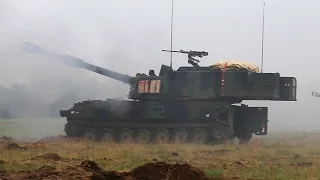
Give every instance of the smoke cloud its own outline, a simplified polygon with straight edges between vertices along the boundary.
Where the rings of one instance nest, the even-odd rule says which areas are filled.
[[[67,1],[35,0],[26,2],[15,0],[2,0],[0,6],[0,116],[4,118],[45,117],[58,117],[58,109],[65,109],[71,107],[74,102],[91,99],[125,98],[129,90],[128,85],[89,71],[70,67],[43,57],[22,52],[22,43],[28,41],[39,45],[49,50],[62,54],[68,54],[82,59],[87,62],[122,73],[133,76],[138,72],[146,73],[153,68],[157,74],[162,64],[169,64],[170,54],[160,50],[170,48],[170,28],[171,2],[139,0],[105,1],[101,0],[91,1],[71,0]],[[271,0],[266,3],[264,58],[264,72],[279,72],[283,76],[292,76],[297,77],[298,85],[298,102],[250,102],[249,105],[269,107],[270,129],[284,129],[289,128],[304,129],[317,128],[319,113],[317,109],[320,104],[319,98],[310,96],[312,91],[320,91],[319,79],[315,74],[319,68],[319,57],[318,48],[320,26],[316,23],[319,16],[318,9],[320,2],[315,0],[299,1],[280,0],[275,2]],[[175,3],[173,42],[173,50],[204,50],[209,52],[209,56],[201,59],[200,65],[211,65],[214,61],[225,60],[247,60],[260,66],[261,51],[262,2],[254,0],[238,1],[234,0],[218,1],[204,0],[196,3],[190,0]],[[173,54],[173,68],[187,65],[186,55]]]
[[[89,38],[98,38],[93,32],[88,32],[89,37],[84,37],[75,30],[76,28],[72,27],[63,21],[63,17],[59,13],[62,6],[58,3],[46,1],[34,1],[27,3],[23,3],[16,1],[1,1],[1,19],[2,24],[0,30],[1,37],[0,48],[0,61],[1,65],[0,70],[0,118],[30,118],[59,117],[59,109],[69,109],[76,102],[91,99],[103,99],[115,97],[120,98],[125,98],[129,89],[128,85],[116,81],[102,76],[86,70],[69,67],[60,62],[55,62],[48,58],[27,53],[23,51],[22,46],[24,41],[30,41],[58,53],[75,55],[90,63],[95,63],[99,65],[99,62],[92,59],[100,60],[101,66],[105,66],[110,65],[111,70],[113,68],[125,73],[129,68],[118,62],[131,60],[126,57],[117,56],[110,54],[103,50],[101,45],[96,42],[85,42]],[[101,63],[103,56],[116,60],[114,64]],[[120,40],[108,43],[118,42],[120,44]]]

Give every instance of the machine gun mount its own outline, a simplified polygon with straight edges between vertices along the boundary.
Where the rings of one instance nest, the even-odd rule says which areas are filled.
[[[174,51],[168,50],[161,50],[167,52],[172,52],[181,53],[188,54],[188,63],[194,66],[195,67],[201,67],[198,64],[198,63],[201,62],[193,57],[197,57],[195,56],[202,58],[204,56],[208,56],[208,52],[204,51],[191,51],[193,50],[188,51],[180,50],[181,51],[173,50]]]

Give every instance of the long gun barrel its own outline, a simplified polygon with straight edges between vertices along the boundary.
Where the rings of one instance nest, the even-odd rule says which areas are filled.
[[[134,78],[134,77],[116,72],[97,66],[88,63],[78,58],[67,55],[62,55],[52,52],[46,50],[34,44],[27,42],[25,42],[23,46],[24,50],[30,53],[36,54],[40,54],[44,56],[59,60],[68,65],[72,67],[74,67],[86,69],[97,73],[117,80],[123,82],[127,84],[131,84],[131,83]]]

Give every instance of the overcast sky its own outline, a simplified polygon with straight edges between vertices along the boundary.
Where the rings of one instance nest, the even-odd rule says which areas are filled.
[[[139,0],[93,0],[89,1],[79,0],[31,0],[27,1],[11,0],[1,0],[0,5],[0,84],[9,85],[16,83],[33,83],[44,80],[51,81],[61,78],[70,77],[79,82],[84,78],[93,77],[102,82],[106,93],[115,93],[119,96],[125,96],[129,88],[123,83],[108,79],[87,71],[74,69],[55,62],[45,61],[41,58],[23,53],[20,48],[23,41],[29,41],[40,45],[48,49],[64,54],[69,54],[83,59],[88,62],[135,76],[136,71],[148,73],[149,69],[154,69],[158,75],[161,64],[169,64],[170,54],[160,51],[164,49],[170,49],[170,29],[171,1]],[[298,102],[272,102],[267,104],[270,108],[270,124],[306,128],[315,127],[314,122],[320,128],[318,105],[320,105],[320,98],[315,98],[310,95],[312,91],[320,91],[319,61],[320,23],[320,1],[314,0],[266,0],[265,27],[265,41],[264,72],[280,72],[282,76],[295,76],[298,81]],[[173,43],[174,49],[195,50],[204,50],[209,52],[209,56],[201,59],[200,65],[208,65],[219,60],[243,60],[252,62],[260,66],[261,60],[261,37],[263,0],[200,0],[196,1],[186,0],[174,0],[174,26]],[[187,64],[186,55],[174,54],[174,68]],[[255,105],[266,105],[262,102],[254,102]],[[110,88],[111,83],[114,89]]]

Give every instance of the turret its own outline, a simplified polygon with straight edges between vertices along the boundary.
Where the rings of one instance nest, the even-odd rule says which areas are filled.
[[[38,54],[61,61],[67,65],[74,67],[86,69],[93,72],[106,76],[119,81],[123,82],[127,84],[132,84],[134,77],[116,72],[97,66],[86,62],[78,58],[72,56],[66,55],[62,55],[52,52],[46,50],[34,44],[27,42],[26,41],[23,45],[23,49],[29,53]]]
[[[259,73],[258,69],[247,64],[231,62],[216,63],[212,66],[200,66],[196,63],[200,62],[194,58],[196,56],[200,57],[207,56],[209,52],[201,51],[168,51],[188,54],[188,61],[193,67],[180,67],[174,71],[170,66],[162,65],[158,76],[156,76],[153,70],[150,70],[148,75],[141,73],[137,73],[135,77],[123,74],[90,64],[78,58],[67,55],[62,55],[48,51],[32,43],[24,42],[24,48],[27,52],[41,55],[61,61],[67,65],[78,68],[82,68],[125,83],[130,85],[130,89],[128,95],[129,99],[148,101],[160,101],[171,100],[176,101],[193,100],[197,101],[204,100],[226,101],[239,103],[243,100],[271,100],[292,101],[296,100],[296,77],[281,77],[279,73]],[[241,69],[245,69],[243,72]]]

